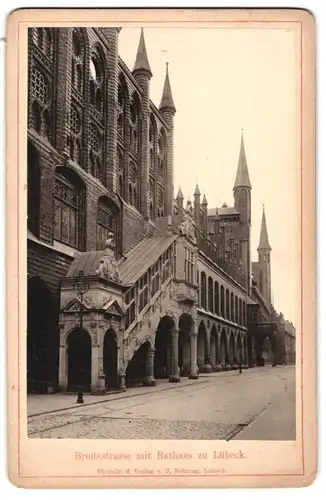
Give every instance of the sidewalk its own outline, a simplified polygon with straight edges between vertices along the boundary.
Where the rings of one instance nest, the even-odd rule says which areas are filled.
[[[156,380],[157,385],[153,387],[142,387],[130,388],[123,392],[117,392],[101,395],[84,394],[84,406],[92,405],[109,401],[129,398],[146,394],[155,393],[162,391],[171,390],[177,387],[183,387],[200,383],[207,383],[208,379],[206,378],[194,380],[190,380],[186,378],[181,378],[181,383],[169,383],[168,380]],[[77,398],[77,394],[63,394],[57,393],[49,395],[37,394],[29,394],[27,397],[27,411],[28,417],[80,407],[81,405],[76,403]]]
[[[206,374],[200,374],[198,380],[192,380],[182,376],[180,383],[169,383],[167,379],[157,379],[155,387],[143,387],[129,388],[124,392],[118,392],[101,395],[84,394],[84,406],[97,404],[109,401],[117,400],[170,390],[180,387],[185,387],[190,385],[207,383],[211,380],[223,379],[240,375],[237,369],[233,371],[208,373]],[[77,394],[63,394],[57,393],[55,394],[29,394],[27,397],[27,413],[28,417],[40,415],[57,411],[61,411],[79,407],[82,405],[76,403],[77,398]],[[268,371],[268,367],[262,368],[255,367],[244,371],[242,376],[249,376],[260,370]]]

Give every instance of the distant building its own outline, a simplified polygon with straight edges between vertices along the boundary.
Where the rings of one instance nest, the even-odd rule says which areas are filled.
[[[27,373],[29,391],[47,392],[50,388],[63,391],[88,390],[98,393],[139,383],[154,385],[156,378],[167,378],[176,383],[182,376],[196,378],[200,372],[236,369],[240,362],[244,368],[271,362],[283,362],[280,355],[280,333],[271,302],[271,254],[264,211],[258,254],[259,260],[251,265],[251,189],[243,137],[240,144],[239,162],[233,189],[235,206],[210,209],[206,198],[196,185],[193,198],[185,203],[181,188],[174,199],[173,169],[174,118],[176,111],[167,67],[161,102],[158,108],[149,98],[151,71],[142,30],[134,67],[132,72],[118,55],[119,28],[31,28],[29,32],[28,129],[28,300]]]

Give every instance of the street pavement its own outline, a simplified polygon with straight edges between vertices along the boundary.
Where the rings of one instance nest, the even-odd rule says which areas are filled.
[[[295,429],[295,366],[266,367],[243,370],[241,374],[237,371],[207,374],[201,374],[198,380],[181,379],[181,384],[172,384],[165,381],[159,381],[156,387],[128,389],[125,393],[107,395],[102,397],[84,395],[85,405],[76,405],[76,396],[62,395],[28,396],[28,433],[30,438],[137,439],[195,439],[283,440],[294,440],[296,436]]]

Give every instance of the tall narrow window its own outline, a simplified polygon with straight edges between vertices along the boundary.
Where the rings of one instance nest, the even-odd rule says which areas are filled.
[[[58,168],[56,173],[54,199],[54,239],[77,249],[82,250],[84,245],[84,186],[80,178],[74,172],[67,168]]]
[[[208,280],[208,308],[210,312],[214,312],[214,298],[213,285],[213,281],[211,277],[209,277]]]
[[[229,290],[226,290],[226,318],[229,319],[230,319],[230,305],[229,294]]]
[[[194,280],[193,276],[194,268],[194,254],[190,249],[186,248],[185,249],[185,281],[188,283],[193,284],[193,280]]]
[[[204,272],[202,272],[201,275],[201,308],[205,310],[207,309],[207,299],[206,276]]]
[[[136,297],[135,286],[133,286],[133,287],[129,289],[127,293],[125,294],[126,312],[126,320],[125,327],[126,329],[132,324],[135,319],[136,315]]]
[[[231,293],[231,318],[230,318],[233,323],[235,319],[234,300],[234,295],[235,294]]]
[[[235,316],[234,321],[237,323],[239,323],[238,312],[238,298],[236,295],[235,300]]]
[[[224,319],[225,317],[225,295],[224,286],[222,285],[220,289],[221,297],[221,315]]]
[[[220,307],[219,290],[219,286],[218,282],[215,282],[215,314],[219,316],[220,314]]]

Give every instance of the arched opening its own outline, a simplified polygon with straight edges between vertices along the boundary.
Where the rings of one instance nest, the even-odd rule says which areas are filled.
[[[154,373],[155,378],[160,379],[165,378],[169,378],[172,373],[172,340],[171,331],[175,328],[175,324],[172,318],[168,316],[164,316],[160,321],[156,332],[155,341]]]
[[[134,354],[132,358],[129,362],[126,371],[126,387],[134,387],[142,385],[145,382],[147,373],[147,368],[148,350],[150,346],[149,342],[143,343]]]
[[[234,366],[235,362],[235,341],[233,333],[231,333],[230,338],[230,346],[229,359],[229,363]]]
[[[239,365],[241,363],[242,366],[244,363],[242,349],[242,344],[240,335],[238,333],[236,345],[236,349],[235,364]]]
[[[56,322],[58,310],[50,291],[44,281],[38,277],[28,279],[27,307],[27,392],[47,392],[49,387],[56,391],[58,376],[59,336]]]
[[[228,362],[227,343],[227,339],[225,330],[223,329],[221,334],[220,349],[219,358],[220,364],[224,367]]]
[[[39,235],[39,220],[40,198],[40,166],[39,155],[35,147],[29,142],[28,145],[28,179],[27,190],[28,188],[27,199],[28,228],[37,238]]]
[[[117,345],[116,336],[115,332],[110,328],[106,333],[104,337],[103,350],[103,369],[105,376],[106,390],[115,389],[118,387],[118,373],[117,369],[118,353]]]
[[[68,358],[68,391],[75,392],[80,391],[89,392],[91,387],[91,349],[92,351],[91,339],[87,331],[83,329],[77,328],[70,332],[67,338]]]
[[[192,317],[188,314],[184,313],[180,316],[178,327],[179,327],[179,339],[178,352],[179,358],[180,376],[189,376],[190,372],[191,364],[191,354],[190,335],[193,323]]]
[[[197,364],[199,368],[199,371],[204,371],[204,367],[206,364],[208,356],[207,341],[207,335],[205,326],[203,322],[201,322],[198,329],[197,344]]]
[[[215,325],[214,324],[211,331],[210,346],[210,356],[211,362],[213,369],[217,366],[218,362],[218,340],[217,333]]]

